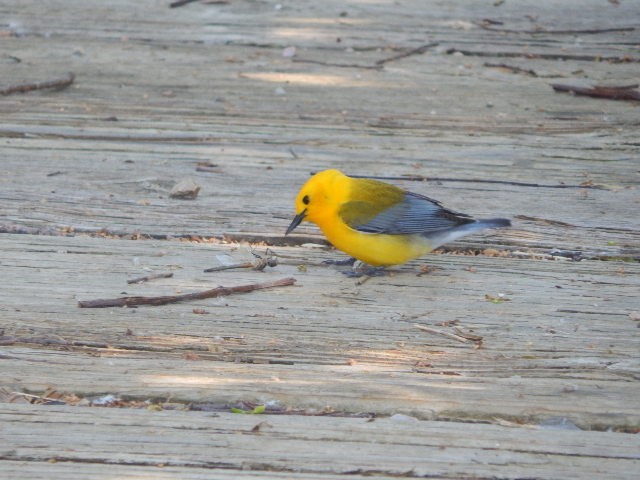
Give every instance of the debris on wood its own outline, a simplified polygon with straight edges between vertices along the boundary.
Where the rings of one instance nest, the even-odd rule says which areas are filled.
[[[278,262],[277,258],[270,249],[267,249],[265,257],[254,252],[251,253],[256,257],[256,260],[252,262],[247,261],[247,262],[238,263],[207,268],[203,271],[206,273],[215,272],[233,269],[246,268],[253,268],[253,270],[260,271],[264,270],[267,266],[272,267],[277,266]]]
[[[287,286],[293,285],[296,281],[294,278],[289,277],[275,281],[242,285],[234,287],[219,287],[203,291],[186,294],[148,297],[142,296],[131,296],[109,299],[101,299],[82,301],[77,302],[80,308],[98,308],[121,307],[132,307],[142,305],[151,305],[156,306],[187,301],[218,297],[241,293],[247,293],[256,290]]]
[[[431,48],[438,46],[440,44],[437,42],[432,42],[407,51],[387,58],[376,61],[375,64],[379,66],[383,65],[387,63],[415,55],[421,55]]]
[[[75,78],[75,73],[69,72],[66,76],[59,78],[46,81],[19,84],[11,85],[0,89],[0,95],[8,95],[16,93],[23,93],[35,90],[50,89],[61,90],[66,88],[74,82]]]
[[[231,407],[231,409],[230,409],[232,413],[241,414],[261,414],[265,413],[266,407],[266,405],[258,405],[251,410],[247,410],[239,408]]]
[[[453,327],[456,332],[456,334],[462,337],[475,342],[482,342],[483,338],[482,336],[478,335],[462,329],[462,328],[453,326],[455,327]]]
[[[489,294],[485,294],[485,299],[490,302],[495,304],[499,304],[505,302],[510,301],[512,300],[504,295],[505,294],[500,293],[496,296],[494,296]]]
[[[292,58],[296,56],[296,47],[294,46],[289,46],[284,48],[282,52],[282,56],[285,58]]]
[[[170,2],[169,8],[177,8],[199,0],[177,0],[171,3]]]
[[[224,270],[233,270],[237,268],[252,268],[259,271],[263,270],[267,267],[275,267],[278,263],[277,259],[265,258],[258,258],[255,262],[251,262],[233,263],[229,265],[220,265],[216,267],[212,267],[202,270],[207,273],[214,272],[220,272]]]
[[[165,273],[153,274],[151,275],[143,276],[127,280],[127,284],[134,284],[143,283],[151,280],[163,278],[169,278],[173,277],[173,273],[169,272]]]
[[[442,270],[442,268],[437,266],[427,265],[423,265],[419,268],[419,272],[415,275],[418,277],[435,272],[435,271]]]
[[[263,430],[266,429],[271,428],[274,426],[272,424],[267,421],[262,421],[257,424],[251,429],[251,433],[255,434],[260,433],[261,429]]]
[[[447,338],[455,340],[462,343],[470,343],[472,340],[459,335],[450,333],[445,331],[419,324],[414,324],[414,327],[426,332],[434,334],[443,336]]]
[[[484,65],[485,67],[494,68],[498,68],[507,70],[513,73],[520,73],[529,75],[533,77],[538,77],[538,74],[532,69],[526,69],[521,67],[510,65],[503,63],[495,63],[485,62]]]
[[[11,392],[11,394],[14,398],[17,397],[22,397],[32,404],[53,405],[65,405],[67,401],[65,401],[59,397],[54,398],[46,394],[41,396],[32,394],[28,394],[23,392]]]
[[[589,87],[565,84],[559,84],[555,83],[550,86],[557,92],[568,92],[576,95],[580,95],[601,98],[616,100],[631,100],[640,101],[640,91],[636,90],[640,85],[636,84],[617,86],[604,86],[598,85]]]
[[[205,269],[202,271],[208,273],[215,272],[233,269],[246,268],[250,268],[254,267],[254,262],[244,262],[240,263],[236,263],[227,265],[222,265]]]
[[[191,200],[196,198],[201,188],[199,184],[192,179],[184,179],[177,183],[171,190],[169,194],[170,198],[187,200]]]
[[[196,171],[199,172],[217,173],[221,173],[222,172],[218,164],[213,163],[209,162],[198,162],[196,166]]]

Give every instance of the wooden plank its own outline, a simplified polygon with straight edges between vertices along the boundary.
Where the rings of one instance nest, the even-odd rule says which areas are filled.
[[[203,274],[202,268],[221,261],[245,261],[252,254],[238,246],[103,239],[3,235],[2,262],[7,284],[2,293],[7,382],[27,391],[43,392],[48,386],[84,397],[108,392],[141,398],[171,397],[182,402],[263,402],[275,400],[290,408],[332,408],[339,411],[407,412],[426,418],[493,421],[505,419],[536,423],[555,416],[567,417],[585,429],[635,429],[640,423],[636,408],[627,400],[640,394],[636,380],[640,370],[636,324],[628,316],[637,306],[638,264],[592,261],[572,262],[442,255],[429,257],[435,272],[420,277],[417,262],[360,286],[320,261],[334,255],[317,249],[278,248],[283,263],[267,272],[244,271]],[[296,287],[155,308],[89,310],[77,308],[77,300],[133,294],[168,294],[257,282],[290,276],[298,278]],[[413,323],[422,323],[455,334],[449,323],[483,337],[482,349],[416,330]],[[174,277],[138,285],[127,285],[125,280],[141,272],[174,270]],[[66,280],[51,290],[51,274]],[[203,315],[193,312],[195,306],[211,313]]]
[[[293,197],[312,169],[291,168],[296,160],[282,161],[283,152],[270,152],[271,160],[265,160],[264,149],[241,147],[223,148],[237,153],[219,164],[222,174],[196,173],[196,162],[208,159],[201,153],[190,153],[171,147],[145,153],[142,145],[123,153],[109,154],[102,159],[100,174],[93,173],[94,165],[77,157],[92,144],[59,150],[46,141],[36,151],[34,140],[29,140],[29,149],[12,147],[5,149],[10,155],[6,163],[11,181],[6,187],[2,196],[3,230],[8,231],[24,228],[56,233],[59,229],[97,232],[103,230],[118,234],[139,234],[156,236],[197,235],[265,240],[274,245],[284,244],[283,233],[293,214]],[[427,185],[414,182],[396,182],[403,187],[435,197],[453,208],[480,216],[515,216],[514,229],[492,236],[490,243],[474,236],[457,244],[463,248],[485,248],[490,245],[504,248],[550,252],[556,248],[581,251],[588,255],[636,258],[640,253],[640,228],[637,217],[629,214],[629,206],[635,203],[638,188],[629,182],[635,177],[631,160],[620,163],[618,177],[608,175],[609,161],[600,162],[600,173],[559,178],[549,182],[543,180],[553,174],[551,164],[518,181],[541,183],[572,182],[576,187],[586,178],[597,177],[596,182],[608,183],[606,189],[535,188],[523,186],[485,184],[480,177],[479,182],[431,182]],[[171,186],[181,178],[192,176],[203,188],[196,202],[167,198]],[[478,157],[469,157],[454,170],[486,171],[486,166],[478,165]],[[415,173],[449,177],[452,170],[443,163],[438,171],[433,166]],[[264,183],[266,190],[258,202],[252,191],[256,177]],[[354,173],[386,174],[379,166],[374,168],[359,167],[350,170]],[[262,159],[253,165],[239,161],[244,156]],[[317,234],[317,229],[305,227],[300,232],[308,235]],[[337,159],[323,165],[327,167],[340,166]],[[31,178],[35,175],[41,180],[37,187],[33,186]],[[130,156],[136,156],[135,165],[125,163]],[[21,168],[26,161],[32,166],[28,171]]]
[[[492,240],[503,246],[520,248],[586,250],[591,255],[638,257],[638,220],[625,209],[636,201],[638,177],[635,167],[636,108],[626,102],[600,102],[552,93],[544,78],[527,78],[484,66],[484,56],[447,55],[447,50],[472,48],[498,58],[503,54],[532,54],[530,66],[556,78],[574,75],[586,61],[571,59],[572,53],[629,58],[615,67],[617,82],[635,79],[635,52],[630,46],[638,30],[606,31],[608,27],[626,25],[630,7],[580,2],[580,9],[608,19],[601,34],[583,33],[578,42],[561,41],[578,33],[543,33],[547,30],[575,30],[570,21],[546,28],[540,5],[532,5],[527,21],[519,8],[502,7],[489,13],[475,6],[464,12],[448,6],[433,6],[428,16],[415,15],[421,4],[409,1],[379,20],[379,6],[354,7],[354,17],[335,17],[336,4],[283,14],[268,8],[243,28],[247,5],[193,7],[171,11],[150,1],[132,16],[129,4],[110,4],[97,24],[95,9],[80,1],[35,18],[22,9],[9,12],[21,36],[8,38],[25,60],[7,69],[7,80],[43,75],[55,69],[78,71],[76,85],[64,92],[11,97],[5,108],[8,116],[0,127],[7,175],[3,201],[4,231],[22,228],[96,230],[105,229],[124,234],[249,236],[280,244],[295,192],[311,170],[337,166],[359,174],[400,176],[410,174],[479,182],[434,182],[427,187],[403,181],[403,185],[442,199],[452,207],[478,215],[520,216],[515,232]],[[372,63],[415,46],[416,21],[442,44],[435,51],[385,64],[383,70],[335,67],[342,62]],[[183,202],[166,199],[170,186],[185,176],[194,176],[204,187],[197,202]],[[605,190],[563,189],[486,184],[487,180],[554,185],[602,185]],[[590,62],[589,75],[595,80],[611,80],[609,62]],[[524,32],[495,32],[476,23],[497,13],[505,26],[494,28]],[[221,166],[219,175],[194,172],[197,161],[211,161]],[[561,43],[567,62],[534,57],[557,50]],[[328,49],[326,39],[347,26],[350,33]],[[300,49],[299,57],[283,58],[281,49],[292,43]],[[265,186],[258,205],[252,191],[256,180]],[[134,59],[105,75],[103,65],[121,64],[122,57]],[[461,246],[480,249],[487,243],[468,240]],[[216,65],[212,68],[184,69],[188,58],[193,65]],[[323,58],[327,66],[298,61],[310,58]],[[48,48],[68,52],[51,59]],[[84,49],[76,48],[76,38],[83,38]],[[67,19],[67,11],[74,10],[74,21]],[[285,86],[285,96],[275,91]],[[34,188],[33,175],[41,179]]]
[[[554,93],[549,83],[585,82],[623,85],[637,82],[639,33],[635,3],[584,0],[489,3],[425,2],[233,2],[168,9],[168,1],[50,1],[0,4],[0,86],[46,80],[74,71],[75,83],[61,91],[42,90],[0,98],[0,319],[0,446],[0,470],[13,478],[388,478],[424,476],[440,478],[632,478],[639,465],[637,435],[640,420],[634,400],[640,396],[637,324],[640,244],[637,104]],[[312,171],[337,167],[349,173],[401,178],[394,182],[476,216],[513,217],[513,229],[471,237],[447,247],[458,254],[433,254],[360,285],[321,261],[338,256],[325,245],[316,228],[307,225],[284,240],[296,190]],[[77,308],[77,300],[128,295],[167,295],[282,278],[296,276],[296,287],[152,308],[89,310]],[[205,267],[253,259],[252,248],[262,254],[269,243],[280,260],[276,268],[203,273]],[[136,402],[153,401],[153,410],[81,408],[105,393]],[[172,185],[189,176],[203,186],[196,201],[168,199]],[[54,391],[78,407],[6,403]],[[231,415],[228,406],[253,403],[296,415]],[[127,278],[167,271],[174,276],[129,286]],[[376,419],[308,417],[315,412],[376,415]],[[549,254],[558,248],[588,259],[574,262]],[[208,172],[197,171],[198,161],[217,165]],[[460,334],[482,336],[482,344],[461,339]],[[263,419],[268,422],[257,435],[250,430]]]
[[[223,479],[235,473],[241,478],[270,478],[276,472],[308,478],[329,478],[346,473],[361,479],[370,475],[374,478],[406,477],[453,478],[583,478],[594,475],[600,478],[634,478],[640,460],[638,435],[533,428],[527,429],[478,424],[424,421],[399,416],[374,420],[346,418],[221,414],[195,412],[97,409],[48,406],[12,405],[0,411],[3,426],[0,435],[6,450],[2,467],[12,462],[25,462],[35,471],[44,462],[57,462],[47,466],[53,470],[63,463],[63,471],[95,472],[96,467],[108,463],[120,467],[113,471],[131,475],[141,471],[152,472],[155,478],[165,478],[175,472],[186,478],[200,478],[206,472],[221,473]]]

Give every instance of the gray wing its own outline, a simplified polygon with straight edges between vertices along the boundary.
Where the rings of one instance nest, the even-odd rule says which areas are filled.
[[[467,215],[454,212],[445,208],[438,202],[427,197],[406,191],[403,201],[385,210],[362,224],[351,224],[352,228],[365,233],[404,234],[422,234],[444,230],[460,225],[474,222],[474,219]]]

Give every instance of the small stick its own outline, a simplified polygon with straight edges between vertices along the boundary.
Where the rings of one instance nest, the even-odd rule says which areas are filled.
[[[19,392],[13,391],[15,392],[10,392],[10,395],[20,396],[25,397],[29,399],[36,400],[40,400],[65,403],[64,400],[41,396]]]
[[[458,335],[469,340],[476,342],[482,342],[483,338],[482,336],[468,332],[458,327],[454,326],[454,329]]]
[[[406,52],[401,53],[394,56],[379,60],[374,63],[377,65],[383,65],[389,62],[405,58],[410,56],[423,54],[430,48],[438,46],[440,44],[437,42],[432,42],[410,50]]]
[[[47,81],[21,84],[11,85],[0,90],[0,95],[9,95],[15,93],[22,93],[30,91],[51,88],[59,90],[66,88],[73,83],[76,74],[70,72],[64,77]]]
[[[149,275],[135,278],[128,280],[127,281],[128,284],[134,284],[141,283],[156,279],[163,278],[169,278],[173,277],[173,273],[168,272],[170,273],[162,273]]]
[[[514,73],[522,73],[527,74],[534,77],[538,76],[536,72],[532,69],[527,69],[516,66],[509,65],[504,63],[495,63],[485,62],[484,65],[485,67],[494,68],[500,68],[507,69]]]
[[[213,267],[208,268],[203,271],[205,272],[215,272],[233,269],[240,268],[249,268],[254,267],[254,263],[252,262],[243,262],[245,263],[240,263],[234,264],[224,265]]]
[[[609,86],[581,87],[572,85],[562,84],[550,84],[555,91],[562,92],[570,92],[576,95],[580,95],[617,100],[633,100],[640,101],[640,91],[634,90],[639,85]]]
[[[194,2],[198,0],[178,0],[173,2],[168,6],[171,8],[177,8],[188,4]]]
[[[426,332],[443,336],[463,343],[469,343],[470,340],[461,336],[453,334],[422,325],[418,324],[414,324],[414,328],[415,327]]]
[[[78,301],[78,307],[83,308],[128,307],[142,305],[152,305],[156,306],[179,302],[204,299],[230,295],[240,293],[247,293],[255,290],[286,286],[290,286],[294,284],[296,280],[290,277],[270,282],[242,285],[234,287],[219,287],[203,291],[186,294],[150,297],[138,296],[132,296],[110,299],[100,299],[84,301]]]

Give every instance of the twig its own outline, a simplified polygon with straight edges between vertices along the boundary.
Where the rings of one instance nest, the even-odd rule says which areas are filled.
[[[515,73],[522,73],[527,74],[534,77],[538,77],[537,73],[532,69],[526,69],[516,66],[508,65],[504,63],[495,63],[485,62],[484,65],[485,67],[494,68],[500,68],[507,69]]]
[[[432,42],[410,50],[385,59],[381,59],[375,62],[376,65],[383,65],[389,62],[398,60],[407,57],[415,55],[419,55],[424,53],[431,48],[439,45],[439,42]]]
[[[163,278],[169,278],[173,277],[173,273],[168,272],[170,273],[162,273],[149,275],[135,278],[128,280],[127,281],[128,284],[134,284],[141,283],[156,279]]]
[[[639,86],[637,84],[620,86],[605,86],[583,87],[573,85],[561,84],[550,84],[555,91],[562,92],[569,92],[580,95],[617,100],[633,100],[640,101],[640,91],[633,90]]]
[[[482,342],[483,338],[482,336],[466,331],[458,327],[454,326],[453,328],[459,336],[474,342]]]
[[[170,8],[177,8],[188,4],[199,0],[176,0],[169,5]]]
[[[272,288],[293,285],[296,280],[290,277],[270,282],[242,285],[234,287],[219,287],[199,292],[187,294],[151,297],[137,296],[132,296],[110,299],[100,299],[84,301],[78,301],[78,307],[83,308],[128,307],[142,305],[152,305],[156,306],[179,302],[204,299],[230,295],[240,293],[247,293],[255,290]]]
[[[414,327],[426,332],[446,337],[463,343],[468,343],[472,341],[464,337],[447,332],[439,330],[433,328],[418,324],[414,324]]]
[[[22,93],[35,90],[46,89],[50,89],[62,90],[72,84],[75,78],[75,73],[70,72],[64,77],[47,81],[21,84],[11,85],[0,90],[0,95],[9,95],[15,93]]]
[[[64,400],[41,396],[14,391],[15,392],[10,392],[10,395],[21,396],[34,401],[39,400],[51,402],[58,402],[66,404]]]
[[[205,272],[215,272],[233,269],[240,268],[249,268],[254,267],[254,263],[252,262],[243,262],[245,263],[240,263],[234,264],[224,265],[213,267],[208,268],[203,271]]]
[[[211,267],[204,270],[207,273],[239,268],[252,268],[257,271],[263,271],[267,266],[274,267],[278,265],[278,258],[271,254],[274,253],[267,247],[266,254],[266,258],[254,252],[251,253],[257,258],[254,262],[246,262],[234,264]]]

